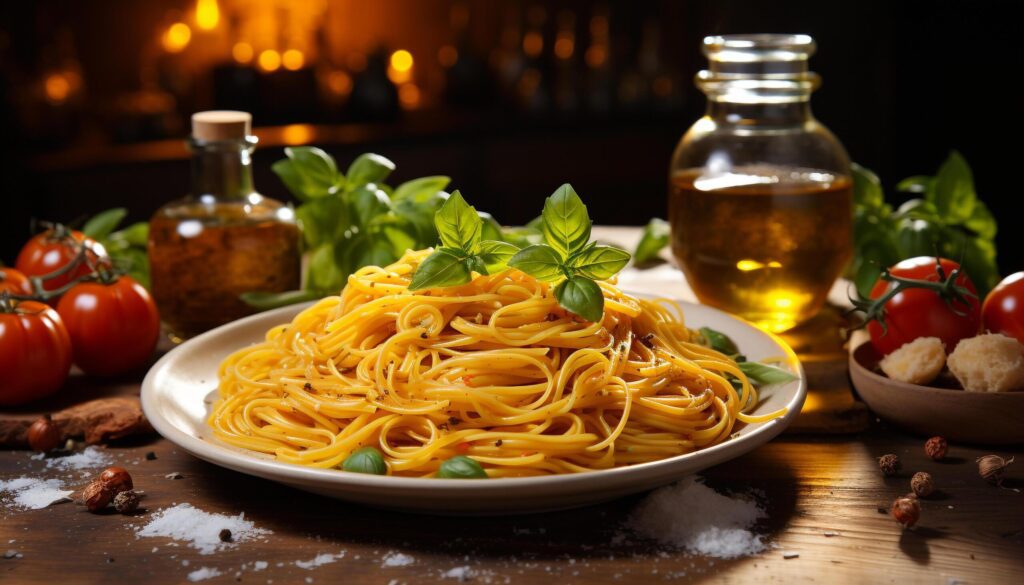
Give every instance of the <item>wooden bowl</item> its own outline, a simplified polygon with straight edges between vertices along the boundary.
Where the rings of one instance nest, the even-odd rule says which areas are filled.
[[[988,444],[1013,444],[1024,443],[1024,392],[989,393],[930,387],[896,381],[876,372],[879,356],[870,343],[862,343],[849,356],[849,370],[853,384],[863,401],[881,418],[919,434],[928,436],[939,435],[953,441]]]

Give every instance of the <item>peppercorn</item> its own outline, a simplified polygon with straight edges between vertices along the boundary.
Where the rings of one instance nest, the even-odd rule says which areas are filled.
[[[87,508],[91,512],[97,512],[107,507],[110,503],[114,495],[108,485],[98,479],[86,486],[83,492],[83,501]]]
[[[886,454],[879,458],[878,463],[880,468],[885,476],[894,476],[901,470],[901,463],[897,455],[893,454]]]
[[[113,466],[104,470],[99,476],[99,480],[108,486],[113,495],[133,489],[133,482],[131,476],[123,467]]]
[[[946,456],[948,448],[948,443],[943,437],[935,436],[926,441],[924,449],[927,456],[936,461],[943,460]]]
[[[891,513],[894,518],[898,522],[905,528],[913,527],[917,522],[920,516],[920,504],[917,498],[912,496],[903,496],[896,499],[891,508]]]
[[[232,533],[230,529],[224,528],[219,533],[219,538],[221,542],[231,542],[233,538]]]
[[[125,514],[129,514],[137,510],[139,505],[140,499],[138,493],[133,490],[127,490],[119,493],[113,498],[113,504],[118,513]]]
[[[980,457],[976,461],[978,466],[979,474],[987,481],[995,485],[1001,485],[1003,477],[1006,467],[1013,463],[1014,457],[1007,460],[997,455],[991,454]]]
[[[919,472],[914,474],[911,480],[911,486],[914,494],[920,497],[928,497],[934,490],[934,485],[932,476],[926,472]]]
[[[32,423],[27,432],[27,437],[29,445],[33,450],[45,453],[57,448],[61,439],[61,434],[56,425],[48,413]]]

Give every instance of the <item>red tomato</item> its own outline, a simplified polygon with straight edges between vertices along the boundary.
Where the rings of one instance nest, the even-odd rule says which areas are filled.
[[[95,263],[106,257],[105,249],[100,244],[76,230],[69,231],[62,227],[55,230],[48,230],[33,237],[24,245],[17,258],[15,268],[27,276],[43,276],[58,270],[74,260],[79,252],[78,245],[84,242],[88,249],[89,258]],[[89,274],[91,270],[85,261],[59,276],[43,281],[43,290],[55,290],[67,284],[76,278]]]
[[[921,288],[911,288],[898,293],[884,305],[884,318],[888,331],[884,333],[879,321],[870,321],[868,328],[874,348],[883,356],[920,337],[938,337],[943,343],[947,351],[952,351],[960,340],[977,335],[981,325],[980,304],[977,298],[967,298],[967,302],[952,300],[952,309],[937,291]],[[917,257],[902,261],[891,268],[889,273],[898,277],[939,282],[935,257]],[[872,290],[870,297],[875,300],[897,284],[879,279]],[[976,296],[976,289],[965,273],[961,273],[954,282]],[[959,267],[959,263],[946,259],[940,259],[942,268],[946,276]]]
[[[70,338],[58,313],[45,304],[34,301],[22,301],[15,303],[0,303],[0,406],[14,406],[45,397],[59,390],[68,376],[72,358],[72,351]]]
[[[59,301],[57,309],[64,321],[72,342],[75,362],[85,373],[104,376],[123,373],[144,365],[151,356],[159,337],[160,319],[154,300],[145,288],[129,276],[121,276],[112,282],[86,282],[75,285]]]
[[[1001,333],[1015,338],[1024,344],[1024,272],[1017,272],[1006,277],[989,293],[984,302],[982,310],[983,323],[986,330]]]
[[[15,269],[7,268],[0,268],[0,292],[7,291],[14,295],[33,295],[33,290],[29,278],[19,271]]]

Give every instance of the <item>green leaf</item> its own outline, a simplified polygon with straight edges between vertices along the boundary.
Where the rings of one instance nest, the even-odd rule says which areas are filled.
[[[114,232],[109,235],[108,241],[123,241],[127,245],[134,247],[139,247],[144,249],[148,246],[149,226],[148,222],[137,222],[119,230]]]
[[[338,172],[334,159],[320,149],[313,147],[291,147],[284,150],[288,158],[277,161],[271,167],[292,194],[302,201],[306,201],[323,197],[333,194],[337,187],[344,183],[344,177]]]
[[[502,228],[503,240],[507,242],[515,245],[520,248],[523,248],[543,243],[543,235],[539,230],[531,228],[526,227],[522,228]]]
[[[377,188],[375,184],[367,184],[356,187],[350,194],[354,213],[355,223],[363,230],[367,229],[370,222],[380,215],[388,212],[391,208],[390,200],[387,194]]]
[[[382,453],[377,449],[373,447],[362,447],[351,453],[343,462],[341,467],[344,471],[356,473],[379,475],[387,475],[387,466]]]
[[[906,178],[899,182],[896,187],[897,191],[924,194],[930,191],[934,188],[934,178],[929,176],[919,175]]]
[[[440,196],[441,191],[420,204],[411,199],[401,199],[394,202],[393,207],[395,213],[415,226],[417,244],[413,248],[420,249],[437,245],[439,239],[435,225],[435,217],[446,199]]]
[[[467,204],[459,192],[455,191],[442,206],[435,217],[435,223],[442,245],[471,252],[481,238],[482,222],[475,209]]]
[[[82,232],[86,235],[94,239],[103,239],[107,237],[127,215],[127,210],[124,208],[114,208],[102,212],[89,219],[82,228]]]
[[[964,226],[982,238],[988,240],[993,240],[997,233],[997,224],[995,219],[983,201],[977,200],[970,217],[964,222]]]
[[[738,348],[733,340],[725,334],[707,327],[701,327],[699,331],[711,348],[727,356],[735,356],[740,353]]]
[[[334,244],[328,242],[320,245],[312,251],[309,257],[305,287],[312,290],[329,292],[335,295],[344,285],[347,274],[343,274],[335,260],[336,252]]]
[[[480,242],[478,250],[478,257],[486,266],[489,273],[497,272],[506,268],[509,261],[520,249],[514,245],[506,242],[494,240],[484,240]]]
[[[634,259],[636,264],[642,264],[657,259],[661,250],[668,244],[670,236],[670,227],[668,222],[659,218],[653,218],[645,227],[641,239],[638,244],[634,254]]]
[[[339,195],[330,196],[311,200],[299,206],[295,211],[307,248],[312,249],[322,244],[336,241],[343,238],[345,233],[351,226],[349,211]]]
[[[610,278],[624,268],[629,261],[630,254],[618,248],[610,246],[597,245],[586,249],[572,260],[571,265],[575,272],[592,279],[601,280]]]
[[[555,295],[562,307],[591,322],[597,322],[602,319],[604,307],[604,296],[598,284],[589,278],[578,276],[572,276],[555,287]]]
[[[958,152],[953,151],[939,169],[935,179],[934,195],[928,198],[934,205],[940,216],[947,222],[962,222],[970,217],[977,199],[971,171],[963,157]]]
[[[524,227],[540,232],[543,228],[543,220],[544,222],[543,214],[534,218],[527,223]]]
[[[473,459],[465,456],[460,455],[451,458],[441,464],[436,475],[438,478],[451,479],[487,479],[488,477],[480,463]]]
[[[481,235],[481,239],[486,240],[504,241],[502,226],[495,220],[491,214],[484,212],[477,212],[482,222]]]
[[[482,275],[488,275],[489,271],[487,266],[482,259],[482,258],[476,255],[473,255],[465,259],[467,267],[471,272],[475,272]]]
[[[756,386],[762,386],[787,382],[798,379],[797,376],[786,370],[773,366],[757,362],[739,362],[738,365],[751,383]]]
[[[369,227],[375,238],[384,238],[390,245],[396,259],[409,250],[417,250],[427,246],[418,244],[418,229],[415,224],[403,216],[394,214],[378,215],[371,221]]]
[[[396,187],[392,195],[392,200],[399,201],[408,199],[414,202],[419,203],[426,201],[435,196],[440,192],[444,190],[450,182],[450,178],[446,176],[430,176],[419,178],[403,183]]]
[[[884,203],[884,196],[880,181],[877,175],[870,170],[852,162],[851,167],[853,182],[853,197],[855,205],[872,209],[881,207]]]
[[[940,227],[936,224],[923,220],[905,218],[899,222],[897,235],[901,259],[911,258],[918,256],[933,256],[941,251],[939,247]]]
[[[360,186],[372,183],[378,183],[384,181],[395,168],[394,163],[385,157],[370,153],[366,153],[361,155],[351,163],[346,174],[346,190],[351,191]]]
[[[525,248],[516,253],[508,262],[508,266],[522,271],[540,280],[551,282],[558,280],[564,276],[563,268],[563,260],[553,248],[543,243]]]
[[[259,291],[247,292],[240,295],[240,299],[248,305],[262,311],[316,299],[321,296],[317,291],[306,289],[288,291],[276,293]]]
[[[569,184],[563,184],[551,196],[546,199],[542,214],[543,219],[542,228],[546,243],[559,253],[562,258],[566,259],[586,245],[590,238],[591,224],[586,207],[577,194]]]
[[[472,278],[469,266],[464,257],[459,256],[455,251],[445,248],[439,248],[426,258],[418,267],[409,285],[409,290],[418,290],[450,286],[468,283]]]

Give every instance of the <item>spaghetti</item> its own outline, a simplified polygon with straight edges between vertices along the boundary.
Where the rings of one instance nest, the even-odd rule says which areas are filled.
[[[428,251],[410,252],[389,267],[364,267],[352,275],[340,296],[328,297],[267,333],[265,342],[237,351],[221,364],[219,394],[208,421],[218,438],[231,445],[274,455],[278,461],[323,468],[337,467],[359,447],[374,446],[382,451],[391,476],[431,476],[448,458],[465,454],[480,463],[491,477],[528,476],[597,470],[663,459],[714,445],[728,439],[737,423],[761,422],[782,415],[785,410],[761,416],[744,414],[758,403],[756,391],[733,360],[701,344],[699,334],[684,327],[681,309],[669,302],[633,298],[606,281],[599,283],[606,301],[602,322],[587,322],[559,307],[551,286],[517,270],[479,276],[467,284],[429,291],[408,291],[411,276]]]

